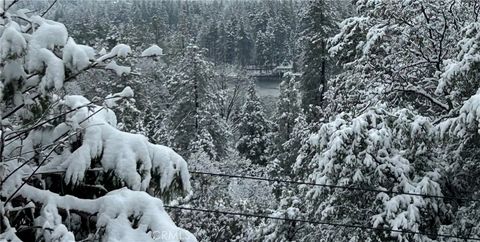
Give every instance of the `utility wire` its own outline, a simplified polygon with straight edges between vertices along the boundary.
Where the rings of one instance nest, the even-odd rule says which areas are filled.
[[[356,187],[336,185],[318,184],[320,183],[307,182],[291,180],[280,179],[268,178],[264,177],[248,176],[236,175],[221,173],[216,173],[196,171],[188,171],[192,174],[204,175],[213,176],[233,178],[245,179],[265,181],[272,182],[287,183],[299,185],[303,185],[316,186],[336,189],[340,189],[362,191],[379,193],[381,192],[389,194],[404,195],[408,195],[421,197],[442,199],[453,200],[460,200],[470,202],[480,202],[480,199],[473,199],[457,197],[447,196],[434,195],[424,194],[405,192],[399,192],[388,190],[382,190],[367,188]]]
[[[234,216],[254,217],[258,218],[278,220],[293,222],[307,223],[319,225],[325,225],[341,227],[361,229],[372,230],[376,231],[389,232],[401,233],[406,234],[421,235],[435,237],[453,238],[457,239],[473,241],[480,241],[480,238],[476,238],[470,237],[442,234],[430,233],[418,232],[407,230],[393,229],[378,227],[371,227],[362,225],[354,224],[347,224],[330,222],[299,219],[293,219],[277,217],[272,216],[255,214],[237,212],[214,210],[197,208],[193,208],[178,206],[168,206],[164,205],[164,208],[174,210],[181,210],[201,212],[207,213],[222,214]]]

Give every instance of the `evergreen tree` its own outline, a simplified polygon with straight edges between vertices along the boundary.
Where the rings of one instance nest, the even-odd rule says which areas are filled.
[[[275,143],[275,152],[278,162],[279,169],[275,171],[276,175],[280,174],[285,175],[293,175],[290,168],[293,164],[298,154],[300,147],[297,136],[300,129],[301,121],[301,115],[299,103],[299,94],[296,87],[297,83],[296,82],[297,76],[291,73],[285,75],[284,79],[280,85],[280,94],[278,99],[277,108],[275,115],[275,121],[276,127],[274,143]]]
[[[200,44],[206,48],[207,48],[207,56],[211,59],[212,59],[214,63],[218,63],[218,58],[217,54],[219,51],[219,44],[218,40],[219,36],[218,34],[217,23],[216,23],[212,21],[205,30],[201,33],[200,40]]]
[[[237,149],[240,153],[242,155],[249,159],[254,163],[259,164],[266,165],[268,155],[267,153],[270,145],[270,141],[268,135],[270,129],[268,120],[266,119],[259,99],[256,93],[254,82],[250,82],[247,91],[245,103],[242,107],[238,116],[238,122],[237,127],[240,138],[236,145]]]
[[[223,43],[222,43],[225,47],[225,63],[231,64],[235,64],[234,63],[237,57],[236,54],[237,54],[236,47],[236,42],[238,38],[237,35],[238,34],[237,29],[237,21],[235,17],[231,17],[227,22],[225,30],[226,35]]]
[[[267,32],[261,32],[257,34],[257,38],[255,44],[256,65],[260,67],[261,68],[267,68],[267,69],[273,65],[272,60],[272,54],[273,52],[272,47],[273,33],[269,31],[265,31]]]
[[[324,99],[324,95],[327,89],[328,71],[328,63],[327,40],[332,32],[333,20],[327,14],[329,10],[328,6],[324,0],[313,0],[308,5],[302,20],[302,25],[304,26],[303,39],[304,48],[303,59],[303,74],[301,80],[302,107],[307,117],[308,122],[316,120],[321,116],[321,109]]]
[[[76,44],[62,23],[45,19],[34,12],[27,13],[10,10],[18,1],[11,1],[8,6],[0,3],[0,20],[4,25],[0,34],[0,125],[0,241],[60,241],[93,240],[103,241],[132,240],[153,241],[151,230],[161,234],[171,233],[170,241],[197,241],[191,233],[177,227],[165,212],[161,198],[166,201],[172,198],[175,193],[188,194],[191,190],[187,165],[184,159],[168,147],[151,143],[142,135],[121,131],[116,120],[121,120],[111,108],[122,105],[122,101],[133,98],[135,92],[129,87],[125,87],[121,92],[90,100],[80,95],[67,95],[65,85],[87,71],[96,67],[100,69],[112,69],[122,72],[129,68],[117,65],[115,61],[132,54],[131,46],[123,44],[116,45],[109,53],[99,54],[90,46]],[[30,23],[30,28],[20,28],[24,21]]]
[[[297,88],[297,77],[292,73],[286,73],[280,85],[280,93],[278,98],[277,109],[275,114],[275,118],[277,127],[278,134],[275,141],[276,144],[280,145],[289,140],[291,136],[295,122],[295,120],[298,116],[300,111],[299,102],[299,94]]]
[[[252,52],[254,43],[252,41],[250,37],[246,31],[243,22],[240,22],[240,27],[237,34],[236,46],[236,50],[238,61],[238,63],[242,66],[244,66],[250,63],[252,58]]]
[[[314,241],[319,238],[331,241],[449,241],[435,234],[461,234],[475,237],[479,235],[479,225],[474,218],[480,214],[478,204],[470,199],[478,195],[478,179],[478,147],[479,108],[478,80],[479,50],[476,44],[480,40],[478,15],[466,10],[476,6],[469,1],[448,2],[424,0],[406,3],[401,1],[355,1],[359,16],[348,18],[341,25],[340,33],[331,39],[332,46],[330,50],[345,68],[342,73],[329,81],[331,89],[327,93],[332,100],[327,106],[332,113],[339,112],[334,118],[318,123],[319,131],[312,134],[303,142],[293,170],[300,180],[309,180],[315,183],[416,193],[416,194],[461,197],[465,198],[462,202],[445,199],[380,192],[361,192],[338,189],[314,188],[283,195],[279,213],[299,208],[302,216],[330,221],[401,230],[416,231],[430,235],[412,235],[401,233],[370,232],[337,228],[333,231],[323,230],[307,225],[298,230],[296,238],[306,241]],[[260,237],[272,239],[285,237],[284,224],[270,222]],[[299,197],[300,202],[287,202],[291,197]]]
[[[189,149],[192,143],[198,143],[196,139],[201,139],[205,138],[207,133],[211,136],[215,148],[209,154],[213,157],[217,155],[222,156],[225,154],[227,145],[227,136],[226,125],[221,117],[219,109],[219,101],[224,97],[221,97],[213,82],[215,75],[212,63],[204,59],[203,50],[198,47],[193,45],[189,45],[186,50],[185,54],[176,66],[176,70],[168,81],[173,105],[169,120],[169,124],[173,137],[173,146],[177,148],[183,154],[189,155],[191,151]]]

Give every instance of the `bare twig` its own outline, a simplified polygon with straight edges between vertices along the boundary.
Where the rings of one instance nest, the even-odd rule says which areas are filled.
[[[3,12],[0,15],[0,17],[3,17],[1,18],[5,17],[6,12],[14,5],[20,0],[15,0],[13,1],[7,6],[6,7],[4,6]],[[5,4],[5,0],[4,3]]]
[[[44,158],[36,168],[18,188],[8,197],[4,203],[5,204],[6,204],[12,199],[13,199],[18,192],[36,173],[43,165],[53,153],[57,147],[58,147],[63,143],[58,143]]]
[[[4,162],[3,161],[3,153],[5,145],[5,140],[4,129],[1,118],[0,121],[0,133],[1,131],[0,136],[0,163]]]
[[[48,13],[51,8],[55,5],[58,0],[54,0],[50,5],[40,16],[42,17]]]

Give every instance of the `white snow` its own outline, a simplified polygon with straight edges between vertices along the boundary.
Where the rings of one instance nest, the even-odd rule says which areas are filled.
[[[27,9],[18,9],[15,14],[17,16],[26,20],[30,19],[29,18],[26,14],[31,11]]]
[[[41,19],[41,17],[36,16],[32,17],[32,21],[40,23],[40,27],[33,32],[30,42],[31,48],[37,49],[46,48],[52,50],[56,46],[63,46],[66,44],[68,37],[68,33],[66,28],[63,24],[56,22],[48,20]]]
[[[37,230],[37,237],[43,236],[46,241],[55,241],[70,242],[74,242],[75,240],[73,233],[69,232],[66,227],[62,223],[62,217],[58,214],[58,210],[53,200],[50,200],[42,207],[40,216],[35,219],[35,225],[43,228],[43,230]]]
[[[68,196],[61,196],[46,190],[41,190],[26,184],[20,191],[21,195],[33,201],[45,204],[47,209],[43,209],[42,222],[49,222],[46,226],[53,226],[58,220],[56,207],[68,210],[74,210],[90,214],[97,214],[97,228],[106,228],[101,241],[149,241],[172,242],[176,241],[189,242],[193,242],[197,241],[192,234],[176,226],[165,211],[163,207],[163,203],[160,199],[152,197],[144,192],[132,191],[125,188],[113,191],[98,199],[81,199],[67,195]],[[64,228],[58,228],[58,225],[52,236],[61,235],[57,237],[69,238],[69,232]],[[138,228],[132,228],[133,218],[138,219]]]
[[[130,74],[131,70],[131,67],[118,65],[115,60],[112,60],[110,63],[105,66],[105,69],[113,70],[116,74],[116,75],[121,76],[125,74],[126,75]]]
[[[150,47],[144,50],[141,54],[142,57],[163,56],[163,49],[158,46],[154,44]]]
[[[82,45],[77,45],[73,39],[69,38],[63,50],[63,61],[68,69],[75,73],[89,66],[91,60],[94,60],[95,52],[93,48],[88,46]]]
[[[122,90],[123,91],[119,93],[115,96],[119,96],[125,98],[132,98],[134,95],[134,93],[131,87],[128,86],[126,87]]]
[[[19,25],[14,22],[12,22],[7,25],[2,34],[0,38],[0,60],[3,61],[7,59],[11,59],[20,57],[24,55],[26,51],[27,45],[26,41],[22,34],[19,30]]]
[[[62,165],[67,171],[65,178],[67,182],[75,184],[82,180],[86,170],[90,165],[90,160],[103,154],[100,162],[102,166],[106,171],[110,170],[114,171],[116,176],[122,180],[128,186],[135,190],[146,190],[149,185],[152,175],[160,177],[160,190],[170,187],[178,175],[181,179],[181,185],[184,191],[189,191],[190,187],[189,178],[187,167],[185,160],[169,148],[162,146],[149,143],[147,138],[141,135],[128,133],[120,131],[110,124],[105,114],[100,113],[90,116],[95,112],[95,108],[84,106],[89,103],[87,99],[77,96],[67,96],[64,104],[72,109],[77,108],[79,109],[67,116],[70,126],[84,129],[82,146],[73,152]],[[134,93],[128,86],[120,93],[113,95],[115,97],[129,97]]]
[[[127,85],[120,93],[110,94],[105,98],[104,103],[108,108],[112,108],[116,106],[118,101],[125,98],[133,98],[134,94],[133,90],[128,86]]]
[[[97,62],[102,62],[108,59],[115,57],[127,57],[132,52],[130,46],[123,44],[119,44],[113,48],[109,53],[103,55],[97,59]]]
[[[29,42],[29,47],[27,57],[27,70],[31,73],[46,71],[40,83],[40,90],[44,93],[47,88],[55,87],[57,90],[63,87],[63,83],[65,75],[63,60],[57,57],[51,50],[53,50],[55,46],[64,46],[66,43],[68,35],[66,28],[63,24],[48,20],[44,20],[43,18],[36,16],[38,17],[32,17],[32,21],[40,24],[39,28],[34,31]]]
[[[53,53],[49,50],[45,48],[41,48],[43,49],[36,50],[29,53],[31,55],[29,59],[28,68],[29,72],[39,72],[43,71],[44,66],[46,66],[45,75],[43,76],[39,85],[40,91],[41,89],[44,93],[46,89],[54,87],[58,90],[63,87],[63,82],[65,78],[65,73],[63,61],[59,58]]]
[[[160,175],[159,185],[162,192],[168,188],[173,181],[176,175],[179,174],[182,181],[182,186],[185,191],[190,191],[191,187],[189,182],[190,176],[188,169],[187,164],[183,158],[170,148],[162,145],[149,144],[149,150],[152,162],[153,173]]]
[[[105,48],[102,48],[99,52],[98,54],[102,56],[106,54],[107,54],[107,52]]]

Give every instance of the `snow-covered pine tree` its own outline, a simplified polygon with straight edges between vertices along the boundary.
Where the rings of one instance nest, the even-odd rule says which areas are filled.
[[[302,96],[301,106],[305,113],[308,123],[317,120],[320,116],[322,105],[323,107],[324,96],[327,89],[327,81],[329,77],[329,65],[327,47],[327,41],[331,34],[334,28],[334,19],[328,15],[330,12],[330,6],[323,0],[313,0],[308,3],[303,17],[301,23],[304,27],[304,31],[302,35],[303,49],[303,67],[301,68],[303,74],[300,80],[300,88]]]
[[[252,54],[254,43],[251,38],[248,34],[245,29],[245,25],[243,21],[240,21],[240,26],[238,30],[236,41],[236,49],[238,62],[241,66],[245,66],[250,62],[252,58]]]
[[[368,1],[356,1],[357,14],[353,17],[345,19],[341,24],[339,33],[331,39],[329,52],[333,55],[343,67],[344,71],[332,81],[331,85],[334,89],[329,97],[335,97],[338,111],[359,110],[373,104],[386,100],[393,105],[403,107],[413,106],[417,110],[431,114],[447,113],[455,106],[459,105],[461,100],[456,100],[447,95],[438,95],[442,92],[437,89],[439,78],[449,60],[457,55],[458,51],[452,51],[463,36],[461,29],[475,21],[475,5],[467,6],[471,1],[466,0],[455,2],[421,0],[412,2],[404,1],[397,1],[372,3]],[[475,93],[475,88],[471,88],[469,95]],[[397,16],[392,20],[391,15]]]
[[[7,0],[1,4],[0,19],[0,80],[0,133],[0,183],[0,241],[60,241],[93,240],[109,241],[124,240],[161,241],[197,241],[190,233],[175,226],[164,209],[162,200],[151,196],[148,192],[161,195],[165,198],[190,192],[189,174],[185,160],[168,147],[152,144],[145,136],[123,132],[117,129],[117,117],[109,107],[120,105],[122,100],[133,97],[133,91],[127,86],[122,92],[91,101],[80,95],[65,95],[63,87],[66,82],[72,81],[81,73],[93,68],[107,68],[114,60],[131,54],[130,46],[118,44],[107,53],[99,55],[92,47],[76,44],[63,24],[49,20],[23,9],[13,10],[17,1]]]
[[[172,144],[181,154],[190,155],[189,149],[194,143],[197,148],[198,141],[203,140],[208,140],[214,145],[201,145],[202,148],[213,157],[221,157],[225,155],[228,143],[227,139],[229,135],[226,129],[226,125],[220,114],[219,106],[223,97],[219,93],[217,87],[214,85],[216,76],[212,63],[205,60],[202,49],[194,45],[189,45],[184,55],[176,66],[175,71],[170,78],[168,82],[169,89],[173,106],[168,118],[168,125],[173,137]]]
[[[277,125],[277,130],[278,134],[275,139],[275,143],[280,146],[285,142],[289,140],[295,124],[295,120],[298,116],[300,111],[299,102],[299,94],[297,88],[297,82],[298,76],[292,73],[286,73],[283,80],[280,84],[280,92],[277,105],[277,109],[275,115],[275,122]]]
[[[443,148],[443,156],[446,161],[442,167],[445,171],[445,189],[449,195],[470,198],[478,198],[480,184],[477,178],[480,174],[478,163],[479,139],[479,120],[478,111],[480,107],[479,91],[480,49],[477,43],[480,41],[480,27],[477,14],[474,18],[467,18],[470,22],[465,24],[461,31],[463,37],[458,41],[456,51],[457,55],[446,61],[447,65],[440,77],[436,91],[440,95],[444,95],[450,99],[462,102],[462,106],[455,106],[455,111],[458,115],[441,121],[436,127],[436,134]],[[478,223],[478,217],[480,213],[479,202],[472,203],[467,201],[451,204],[457,209],[452,223],[443,225],[440,231],[444,233],[467,234],[480,237],[480,227]],[[480,12],[480,6],[472,2],[466,1],[462,3],[464,8]],[[476,89],[476,94],[472,94]]]
[[[219,31],[217,26],[217,22],[213,21],[211,21],[205,26],[204,27],[200,33],[199,38],[199,43],[207,49],[207,51],[206,56],[210,58],[215,64],[219,61],[218,58],[218,53],[219,45],[218,41],[219,35]]]
[[[339,221],[343,223],[362,224],[375,227],[380,226],[393,229],[402,229],[436,234],[439,224],[447,218],[448,210],[442,199],[435,199],[406,195],[389,194],[388,191],[393,191],[432,195],[442,195],[440,175],[436,165],[440,160],[435,151],[436,147],[432,143],[429,135],[432,127],[429,119],[415,114],[407,110],[398,110],[390,111],[378,106],[357,117],[350,117],[345,114],[340,114],[332,121],[322,125],[317,133],[311,136],[305,153],[299,156],[296,166],[300,174],[309,174],[304,179],[323,184],[368,188],[387,191],[377,193],[317,187],[309,189],[306,194],[307,206],[306,212],[319,219]],[[422,236],[390,233],[375,233],[357,230],[353,231],[340,229],[336,230],[326,230],[316,235],[336,240],[353,238],[357,241],[376,238],[382,240],[395,238],[399,241],[420,240]],[[312,149],[316,151],[309,155]]]
[[[357,1],[358,16],[343,21],[340,33],[332,39],[330,51],[344,64],[345,71],[334,80],[339,84],[335,91],[340,110],[358,109],[386,99],[391,105],[402,106],[422,112],[429,116],[434,122],[442,140],[433,144],[441,148],[437,151],[442,158],[437,167],[442,175],[441,182],[443,192],[449,195],[472,197],[471,193],[465,192],[478,190],[478,184],[468,177],[477,177],[478,171],[475,167],[478,135],[474,126],[464,125],[449,126],[454,120],[468,120],[468,123],[475,123],[476,96],[479,87],[478,76],[479,49],[476,44],[479,40],[478,14],[480,10],[479,2],[465,0],[452,2],[432,1],[417,1],[413,2],[403,1],[368,4],[364,1]],[[458,209],[461,213],[455,215],[460,224],[443,226],[458,230],[469,221],[460,218],[466,214],[476,214],[474,206],[468,202],[458,204],[450,202],[454,212]],[[393,14],[398,17],[392,19]]]
[[[432,195],[442,195],[440,175],[436,165],[440,160],[436,153],[436,146],[432,144],[430,135],[433,126],[428,119],[405,110],[388,111],[381,106],[367,111],[358,117],[352,117],[347,114],[340,114],[329,122],[320,124],[319,131],[307,138],[294,165],[295,179],[321,184],[382,190],[378,193],[355,190],[335,189],[316,186],[295,187],[282,192],[280,206],[274,214],[284,216],[330,222],[422,232],[435,234],[438,230],[440,223],[445,222],[450,214],[443,200],[439,199],[389,193],[388,191],[418,193]],[[331,227],[312,224],[303,224],[295,229],[294,240],[317,241],[320,237],[326,241],[383,241],[387,240],[410,241],[417,241],[429,240],[424,236],[344,228],[337,226]],[[257,236],[272,241],[289,235],[291,225],[282,221],[270,221],[260,227]]]
[[[290,167],[294,164],[301,146],[298,141],[297,133],[294,131],[298,131],[299,119],[301,115],[299,96],[297,88],[297,82],[298,76],[292,73],[286,73],[280,86],[280,92],[277,105],[277,109],[275,115],[275,120],[276,128],[274,136],[275,151],[278,167],[273,171],[278,175],[292,175]]]
[[[255,65],[263,69],[268,67],[268,66],[273,64],[271,63],[270,62],[270,55],[271,51],[270,46],[270,42],[272,38],[271,32],[259,32],[256,37],[255,48],[256,61]]]
[[[256,92],[255,84],[252,80],[247,87],[246,100],[239,113],[236,127],[240,139],[236,142],[236,147],[240,154],[251,160],[253,163],[265,165],[269,154],[267,153],[270,148],[271,142],[268,135],[270,131],[270,123],[265,117],[262,106]]]
[[[444,2],[440,1],[355,1],[359,16],[349,18],[342,23],[340,33],[332,39],[330,51],[344,64],[345,71],[332,80],[330,96],[336,103],[329,103],[329,109],[340,113],[326,122],[320,123],[320,130],[312,135],[302,148],[297,160],[295,171],[299,179],[325,184],[385,190],[385,192],[363,192],[339,189],[307,188],[302,203],[301,211],[305,217],[348,224],[356,224],[426,233],[430,236],[399,233],[371,232],[333,227],[320,230],[314,226],[306,225],[297,232],[298,238],[307,241],[315,241],[321,238],[327,241],[382,241],[386,240],[409,241],[450,241],[435,235],[439,233],[460,236],[478,237],[479,229],[475,217],[479,214],[478,203],[467,200],[478,196],[478,182],[470,178],[478,176],[478,170],[474,164],[478,162],[478,93],[478,46],[478,14],[480,6],[469,1]],[[394,191],[462,197],[465,200],[434,198],[388,193]],[[274,238],[284,236],[277,227],[267,227],[272,229],[260,231]],[[278,212],[287,211],[284,207],[279,207]],[[382,105],[386,99],[391,102]]]

